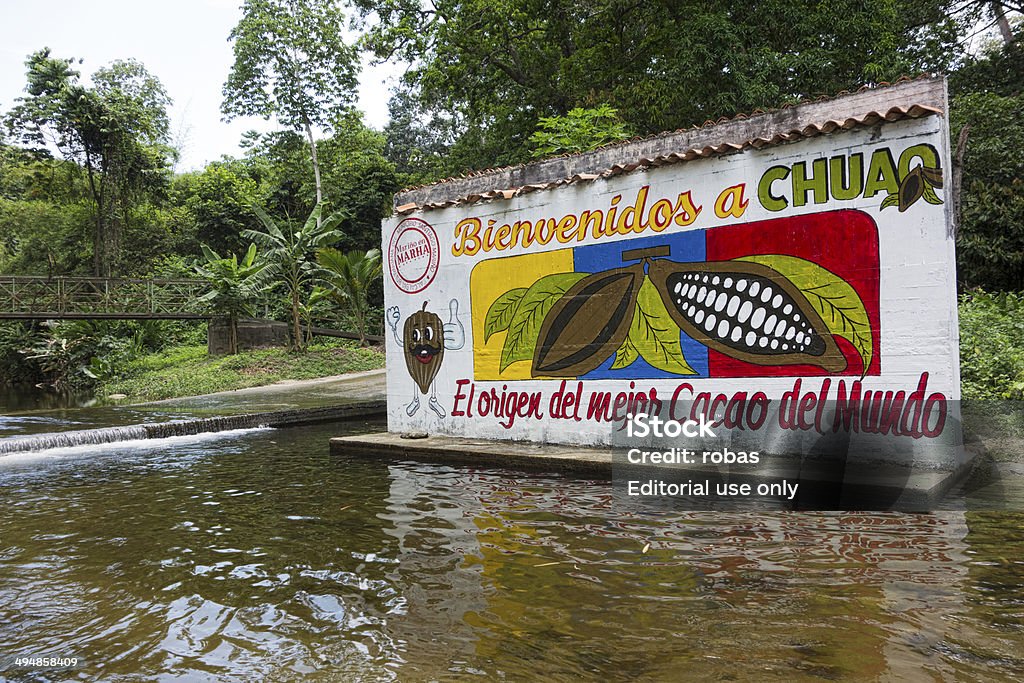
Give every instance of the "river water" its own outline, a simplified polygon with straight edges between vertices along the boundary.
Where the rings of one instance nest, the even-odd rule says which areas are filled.
[[[0,462],[0,676],[14,680],[199,681],[664,680],[924,680],[1024,680],[1024,514],[1012,511],[952,510],[927,514],[653,512],[614,503],[608,481],[328,454],[328,437],[382,426],[356,423],[275,430],[264,429],[4,456]],[[28,671],[11,664],[16,656],[79,657],[77,669]]]

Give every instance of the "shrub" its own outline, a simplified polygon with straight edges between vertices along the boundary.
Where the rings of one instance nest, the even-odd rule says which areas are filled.
[[[959,309],[960,330],[961,385],[964,399],[1024,399],[1024,294],[1011,292],[989,293],[975,289],[961,297]]]

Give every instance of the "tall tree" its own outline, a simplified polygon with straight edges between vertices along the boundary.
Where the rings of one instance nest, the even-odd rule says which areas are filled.
[[[167,159],[169,155],[167,107],[171,102],[159,81],[136,60],[118,61],[93,73],[92,88],[80,83],[80,73],[72,68],[73,60],[52,57],[47,47],[29,56],[27,63],[27,93],[7,115],[5,124],[24,143],[42,148],[53,144],[63,156],[83,168],[95,209],[95,227],[93,245],[93,273],[99,276],[110,276],[118,260],[124,212],[137,193],[152,189],[166,181]]]
[[[327,128],[334,118],[353,102],[359,63],[356,49],[344,42],[341,32],[344,17],[337,0],[245,0],[242,7],[243,17],[231,33],[235,61],[223,89],[222,112],[229,120],[238,116],[255,115],[268,119],[274,116],[283,126],[296,131],[304,131],[309,143],[316,189],[316,204],[324,202],[317,148],[312,128]]]
[[[529,140],[541,117],[566,116],[570,110],[607,104],[618,110],[629,129],[642,134],[689,126],[706,120],[881,81],[926,70],[946,70],[957,57],[958,49],[947,26],[961,21],[961,16],[947,17],[956,0],[842,0],[813,4],[802,0],[722,0],[718,2],[651,0],[432,0],[354,0],[368,23],[366,41],[379,58],[401,57],[413,64],[407,77],[425,111],[454,111],[466,124],[451,156],[487,166],[519,162],[529,157]]]

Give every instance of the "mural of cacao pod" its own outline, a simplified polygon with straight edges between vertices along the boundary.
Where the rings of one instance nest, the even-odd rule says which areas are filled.
[[[540,329],[531,373],[535,376],[574,377],[595,369],[620,347],[628,334],[635,310],[637,296],[644,277],[643,264],[594,273],[574,284],[547,313]]]
[[[848,363],[821,317],[804,294],[777,271],[761,264],[739,261],[680,263],[667,260],[655,260],[650,263],[648,274],[657,288],[668,311],[678,326],[692,338],[714,350],[739,360],[759,365],[781,365],[806,364],[818,366],[829,372],[842,372]]]
[[[921,198],[925,191],[925,179],[922,173],[922,167],[918,166],[907,174],[902,181],[899,187],[898,193],[899,199],[898,209],[901,213],[905,211],[912,205]]]
[[[410,375],[423,394],[427,393],[441,365],[444,354],[443,325],[438,315],[425,310],[427,302],[424,302],[422,310],[414,313],[405,320],[403,336],[405,361]]]

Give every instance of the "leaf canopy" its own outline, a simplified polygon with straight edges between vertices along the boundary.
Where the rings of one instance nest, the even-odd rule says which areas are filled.
[[[245,0],[242,6],[243,17],[228,37],[233,43],[234,63],[223,88],[222,112],[228,120],[241,116],[255,115],[267,118],[275,117],[286,127],[296,131],[311,126],[328,127],[337,115],[354,101],[359,64],[357,50],[344,42],[341,31],[345,18],[339,3],[333,0]]]

